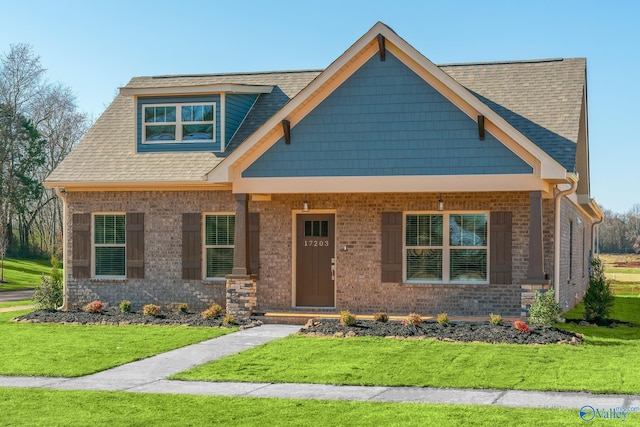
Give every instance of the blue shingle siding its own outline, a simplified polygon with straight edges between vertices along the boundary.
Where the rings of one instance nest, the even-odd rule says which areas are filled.
[[[291,129],[291,144],[287,146],[282,138],[242,173],[243,177],[359,176],[435,175],[490,174],[530,174],[534,170],[489,133],[485,133],[485,140],[479,140],[476,123],[391,54],[387,54],[386,62],[380,61],[377,55],[373,57],[319,105]]]
[[[138,152],[182,152],[205,151],[211,152],[220,151],[220,95],[187,96],[163,97],[144,97],[138,98],[136,109],[136,139]],[[216,115],[215,120],[215,142],[190,142],[168,143],[142,143],[142,105],[149,104],[180,103],[188,104],[193,103],[215,102],[216,106],[215,111]]]
[[[225,117],[225,145],[229,142],[247,115],[247,114],[257,99],[257,95],[249,94],[227,94],[225,101],[226,106]]]

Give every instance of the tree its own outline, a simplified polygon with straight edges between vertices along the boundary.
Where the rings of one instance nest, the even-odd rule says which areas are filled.
[[[614,298],[609,286],[609,282],[606,278],[604,270],[604,264],[598,257],[591,259],[592,270],[592,274],[589,280],[589,286],[584,297],[584,316],[587,321],[594,321],[598,322],[607,319],[614,303]]]
[[[87,130],[88,121],[85,115],[78,112],[73,94],[70,89],[60,84],[50,84],[43,81],[46,71],[31,46],[24,44],[14,44],[6,54],[0,56],[0,103],[6,116],[3,122],[4,129],[0,142],[0,158],[10,150],[18,150],[22,173],[20,186],[6,191],[12,193],[23,191],[19,198],[0,194],[0,199],[2,231],[10,251],[20,250],[27,253],[40,252],[52,252],[59,241],[58,235],[62,228],[62,205],[51,190],[42,188],[41,183],[69,152]],[[17,245],[13,236],[17,229]]]

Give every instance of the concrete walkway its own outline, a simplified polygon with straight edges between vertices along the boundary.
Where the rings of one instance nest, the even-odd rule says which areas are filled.
[[[481,389],[449,389],[414,387],[344,386],[317,384],[288,384],[180,381],[166,380],[168,376],[214,360],[296,332],[300,326],[288,325],[265,325],[237,332],[94,374],[78,378],[16,377],[0,376],[0,387],[29,387],[68,390],[97,390],[134,392],[255,397],[394,402],[410,402],[484,405],[495,405],[513,407],[579,409],[586,406],[603,409],[640,407],[640,395],[599,395],[587,393],[522,391]]]

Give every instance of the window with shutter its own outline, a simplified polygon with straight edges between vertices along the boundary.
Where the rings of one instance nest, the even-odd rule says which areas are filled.
[[[209,214],[205,216],[205,253],[206,279],[220,279],[231,273],[233,269],[234,255],[235,215],[231,214]]]
[[[87,213],[77,213],[72,215],[72,230],[73,240],[72,263],[72,274],[74,278],[87,278],[91,277],[91,214]]]
[[[126,277],[126,218],[125,214],[94,214],[94,261],[95,259],[94,274],[97,277]]]

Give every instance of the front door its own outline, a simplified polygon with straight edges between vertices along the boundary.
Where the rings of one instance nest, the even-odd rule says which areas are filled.
[[[296,306],[334,307],[335,250],[334,246],[335,238],[335,216],[331,214],[297,214],[296,234]]]

